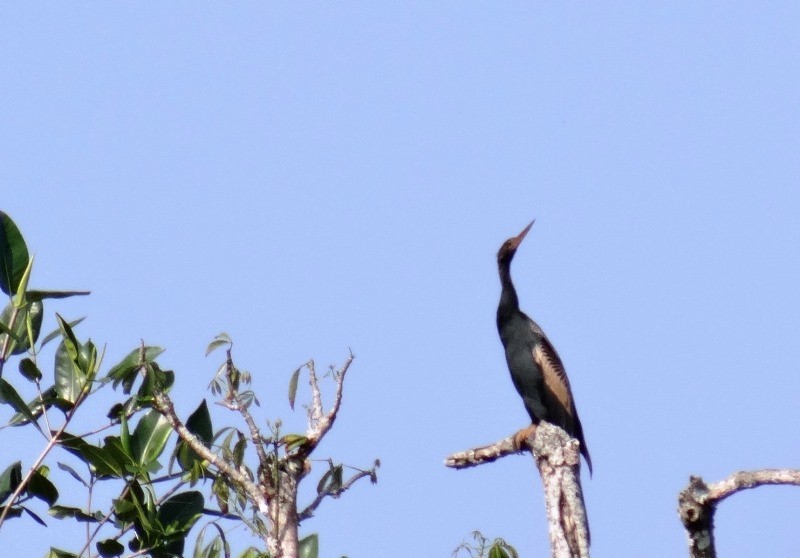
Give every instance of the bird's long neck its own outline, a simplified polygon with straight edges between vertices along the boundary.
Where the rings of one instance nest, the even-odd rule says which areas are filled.
[[[498,325],[508,320],[519,311],[519,300],[514,286],[511,279],[510,270],[510,260],[506,261],[504,260],[499,262],[498,267],[502,290],[498,307],[497,316]]]

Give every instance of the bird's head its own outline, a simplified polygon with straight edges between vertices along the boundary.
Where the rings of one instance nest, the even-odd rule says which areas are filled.
[[[497,255],[498,264],[509,263],[513,257],[517,249],[535,222],[535,219],[525,227],[517,236],[510,238],[503,243],[498,252]]]

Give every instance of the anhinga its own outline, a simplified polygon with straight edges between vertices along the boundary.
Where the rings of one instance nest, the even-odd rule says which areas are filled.
[[[518,297],[510,275],[510,265],[518,247],[532,226],[532,221],[520,234],[505,241],[498,252],[497,258],[502,290],[497,312],[497,325],[514,385],[521,397],[534,427],[542,420],[558,426],[580,442],[580,450],[586,460],[591,475],[592,462],[587,448],[568,379],[558,354],[539,325],[520,310]],[[515,436],[515,441],[519,446],[520,438]],[[528,432],[522,431],[518,434],[524,436]]]

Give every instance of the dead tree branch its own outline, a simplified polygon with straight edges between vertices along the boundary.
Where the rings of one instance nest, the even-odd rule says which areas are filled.
[[[306,454],[310,453],[320,442],[334,424],[341,405],[345,376],[355,357],[351,351],[343,366],[338,370],[334,371],[333,374],[336,385],[333,407],[326,413],[324,412],[321,394],[313,360],[308,362],[309,378],[312,394],[312,403],[308,411],[309,416],[307,434]]]
[[[369,477],[374,485],[377,481],[377,469],[380,465],[380,461],[376,459],[373,468],[366,470],[360,470],[349,479],[342,484],[339,488],[334,491],[325,491],[319,492],[315,498],[305,509],[298,513],[298,521],[300,522],[313,516],[315,511],[326,497],[338,498],[343,493],[350,489],[356,482],[365,477]]]
[[[716,554],[713,527],[713,520],[717,505],[726,498],[738,492],[764,485],[793,485],[800,486],[800,470],[776,469],[774,470],[740,471],[717,483],[707,484],[700,477],[692,476],[687,487],[679,494],[679,515],[688,535],[689,550],[691,558],[715,558]]]
[[[551,551],[553,558],[584,558],[589,556],[590,535],[580,481],[580,454],[578,441],[570,437],[561,428],[542,421],[524,442],[523,448],[532,451],[543,482],[548,520]],[[446,459],[445,466],[457,469],[467,468],[495,461],[500,458],[518,452],[514,446],[514,437],[508,437],[493,444],[453,454]]]

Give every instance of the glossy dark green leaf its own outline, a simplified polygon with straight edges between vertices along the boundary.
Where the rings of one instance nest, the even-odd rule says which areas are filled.
[[[122,555],[125,551],[125,547],[121,543],[114,539],[106,539],[97,543],[96,546],[99,554],[104,558],[111,558]]]
[[[131,472],[138,469],[130,453],[125,448],[120,437],[113,436],[109,436],[104,439],[103,449],[109,459],[110,459],[119,464],[125,470]]]
[[[178,532],[188,532],[203,513],[204,503],[204,499],[201,493],[197,491],[189,491],[176,494],[164,501],[159,508],[158,513],[158,518],[161,524],[165,527]]]
[[[64,410],[71,408],[71,404],[57,398],[54,387],[50,387],[42,392],[41,398],[38,396],[27,403],[28,413],[22,413],[18,412],[13,415],[9,421],[9,425],[14,426],[22,426],[32,422],[26,416],[30,414],[37,419],[43,413],[45,409],[48,409],[54,405],[58,408]]]
[[[107,451],[103,448],[95,446],[78,437],[64,433],[59,440],[59,444],[65,449],[92,467],[98,477],[121,477],[125,474],[124,465],[117,460],[112,452]]]
[[[165,350],[159,347],[149,346],[144,348],[143,354],[141,349],[136,349],[132,351],[117,364],[109,370],[107,377],[112,379],[115,388],[122,382],[124,394],[129,394],[138,373],[138,369],[142,364],[139,359],[143,356],[144,363],[151,363]]]
[[[45,502],[50,506],[54,505],[58,498],[59,494],[55,486],[43,473],[42,467],[32,475],[26,489],[28,494]]]
[[[57,322],[62,335],[64,345],[71,360],[77,364],[78,360],[78,354],[81,344],[77,339],[70,325],[60,314],[56,313]]]
[[[213,440],[213,428],[209,411],[205,400],[203,400],[196,410],[190,415],[186,422],[187,429],[196,436],[206,447],[210,447]],[[201,460],[195,451],[190,448],[182,439],[176,446],[175,454],[182,469],[186,471],[196,469],[196,466],[200,466]],[[202,472],[202,467],[196,471]]]
[[[23,237],[16,225],[6,213],[0,211],[0,290],[10,296],[15,294],[29,261],[29,253]]]
[[[61,328],[57,328],[52,331],[43,338],[40,346],[43,347],[51,341],[61,335]],[[68,322],[70,328],[74,328],[84,320],[85,316],[78,319]]]
[[[76,363],[78,347],[70,340],[64,339],[59,345],[56,351],[54,368],[55,372],[55,386],[57,397],[74,404],[79,398],[86,384],[87,379]]]
[[[291,409],[293,410],[295,402],[298,385],[299,375],[302,367],[298,367],[293,373],[290,379],[289,386],[288,397]]]
[[[495,543],[490,547],[489,552],[489,558],[510,558],[507,552],[499,544]]]
[[[141,418],[132,435],[130,441],[132,456],[138,466],[146,466],[155,461],[162,452],[172,431],[171,427],[165,418],[155,410],[151,410]]]
[[[88,379],[93,379],[96,370],[97,350],[90,338],[87,342],[79,346],[77,361],[78,367]]]
[[[318,535],[314,533],[300,540],[298,544],[298,558],[319,558],[319,542]]]
[[[185,424],[188,430],[200,439],[206,447],[210,447],[213,439],[213,429],[210,415],[205,398],[198,407],[188,418]]]
[[[41,301],[45,299],[61,299],[76,296],[85,296],[91,294],[90,291],[56,291],[34,290],[28,290],[26,294],[27,301]]]
[[[17,461],[6,468],[0,476],[0,503],[3,503],[19,486],[22,480],[21,466],[21,462]]]
[[[34,424],[41,431],[31,410],[25,402],[21,398],[12,385],[0,377],[0,403],[10,405],[16,412],[21,414],[25,419]]]
[[[29,358],[25,358],[20,361],[19,366],[19,370],[22,376],[26,379],[31,382],[38,382],[43,377],[41,372],[33,360]]]
[[[30,302],[21,308],[17,309],[15,317],[13,304],[9,303],[0,314],[0,322],[5,326],[1,329],[4,333],[0,334],[0,347],[5,341],[5,337],[10,330],[13,344],[11,354],[20,354],[28,350],[30,346],[30,342],[27,325],[27,321],[31,320],[31,332],[33,336],[33,341],[36,341],[40,332],[43,316],[43,304],[40,302]],[[10,324],[12,316],[14,316],[14,324]]]

